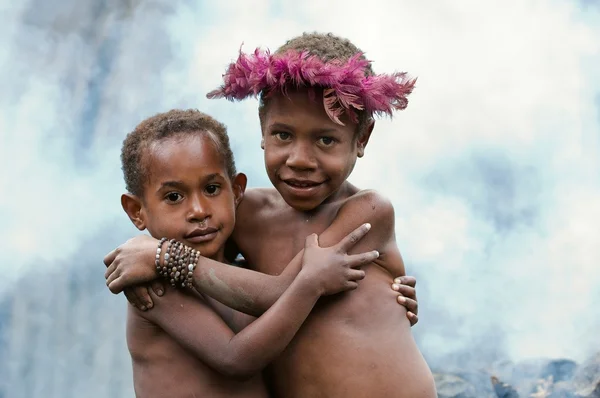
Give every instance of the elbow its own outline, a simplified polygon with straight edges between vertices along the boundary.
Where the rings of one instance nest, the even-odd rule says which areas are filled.
[[[221,369],[220,373],[229,378],[234,380],[243,382],[248,380],[255,376],[259,371],[255,369],[251,369],[246,367],[234,366],[228,366]]]
[[[218,370],[220,373],[229,378],[239,381],[246,381],[250,379],[259,373],[263,368],[258,368],[252,364],[254,361],[248,359],[236,358],[232,358],[224,361]]]

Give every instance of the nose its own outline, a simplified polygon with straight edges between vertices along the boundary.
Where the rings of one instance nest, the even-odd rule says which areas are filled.
[[[309,170],[317,168],[316,160],[313,153],[311,143],[307,142],[298,141],[293,143],[290,147],[290,152],[287,159],[286,164],[289,168],[300,170]]]
[[[205,198],[199,195],[194,195],[189,198],[189,206],[187,210],[186,221],[194,223],[203,222],[210,217],[210,208],[209,204]]]

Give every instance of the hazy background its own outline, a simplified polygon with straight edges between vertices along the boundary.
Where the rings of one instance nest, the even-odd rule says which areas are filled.
[[[431,366],[438,369],[460,363],[467,367],[502,359],[518,360],[533,357],[567,357],[579,360],[600,349],[600,268],[600,1],[439,1],[432,3],[409,1],[243,1],[202,2],[155,0],[0,0],[0,389],[0,397],[132,397],[130,361],[124,341],[125,297],[111,295],[104,285],[102,256],[136,232],[120,208],[119,196],[124,190],[119,160],[120,145],[127,132],[146,116],[175,107],[193,107],[209,113],[228,124],[239,169],[248,173],[251,186],[267,186],[260,147],[256,100],[236,104],[205,99],[205,93],[217,86],[228,62],[235,58],[241,42],[248,52],[257,46],[275,48],[304,31],[330,31],[349,38],[373,60],[376,72],[406,71],[420,78],[407,110],[392,120],[379,120],[366,153],[350,179],[359,186],[375,188],[392,198],[396,209],[397,238],[410,274],[417,275],[421,321],[413,330]]]

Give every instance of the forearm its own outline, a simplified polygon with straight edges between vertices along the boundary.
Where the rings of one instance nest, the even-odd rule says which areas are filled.
[[[311,311],[320,296],[314,285],[300,274],[274,305],[259,318],[245,328],[231,339],[225,360],[231,367],[230,371],[233,375],[242,376],[249,376],[261,370],[275,358],[285,349],[297,332]]]
[[[301,253],[299,253],[279,276],[273,276],[250,270],[224,264],[202,256],[193,274],[193,283],[196,290],[203,293],[236,310],[255,316],[259,316],[274,304],[291,284],[301,268]]]
[[[152,311],[144,312],[135,310],[140,316],[161,329],[190,353],[222,375],[239,378],[247,378],[259,372],[285,349],[308,315],[321,294],[312,281],[301,275],[297,279],[275,304],[259,318],[236,335],[231,330],[206,301],[194,295],[168,287],[168,292],[163,297],[153,296],[156,301],[156,306]]]

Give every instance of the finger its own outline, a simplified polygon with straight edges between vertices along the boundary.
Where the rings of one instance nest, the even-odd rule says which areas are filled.
[[[318,235],[314,233],[306,237],[305,242],[305,249],[307,249],[310,247],[317,247],[318,245]]]
[[[134,297],[134,299],[136,303],[136,307],[142,311],[146,311],[147,309],[146,305],[140,294],[141,293],[138,286],[130,289],[131,293]]]
[[[379,252],[375,250],[369,252],[351,255],[347,255],[347,265],[352,268],[359,267],[371,263],[379,257]]]
[[[119,276],[117,272],[113,272],[106,280],[106,284],[113,293],[116,294],[120,293],[123,289],[119,280]]]
[[[107,278],[115,271],[117,267],[117,264],[114,260],[108,267],[105,272],[105,279],[109,279]]]
[[[410,298],[414,300],[416,300],[416,289],[412,287],[405,285],[400,285],[395,283],[393,284],[392,285],[392,289],[404,296]]]
[[[407,316],[410,322],[412,328],[417,322],[418,324],[418,316],[415,314],[411,312],[409,312],[408,311]]]
[[[354,281],[347,281],[345,285],[346,290],[354,290],[358,287],[358,283]]]
[[[129,290],[131,289],[125,289],[124,292],[123,292],[127,299],[130,304],[136,308],[138,308],[136,296]]]
[[[360,226],[353,231],[341,240],[338,244],[338,248],[341,253],[346,253],[353,247],[364,237],[371,228],[371,224],[365,223]]]
[[[165,290],[164,281],[159,279],[157,279],[151,282],[151,288],[154,292],[156,295],[161,296],[163,295]]]
[[[143,307],[144,305],[147,309],[151,309],[153,306],[153,302],[149,294],[148,287],[149,286],[143,285],[141,286],[137,286],[133,289],[140,300],[142,304]]]
[[[359,270],[350,269],[348,272],[348,274],[347,278],[352,281],[356,281],[361,280],[365,278],[365,271]]]
[[[394,279],[394,283],[411,286],[412,288],[416,287],[416,278],[413,276],[402,276]]]
[[[115,259],[117,255],[117,252],[118,248],[109,253],[104,257],[103,261],[106,266],[109,266]]]
[[[418,305],[417,301],[402,296],[398,296],[397,299],[398,303],[402,305],[410,312],[417,313],[418,309]]]

